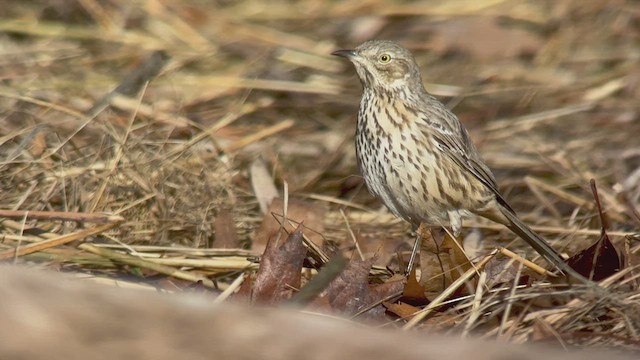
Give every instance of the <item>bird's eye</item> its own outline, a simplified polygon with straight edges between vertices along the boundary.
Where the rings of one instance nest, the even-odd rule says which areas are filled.
[[[390,62],[391,60],[391,55],[390,55],[386,53],[379,56],[379,62],[385,64]]]

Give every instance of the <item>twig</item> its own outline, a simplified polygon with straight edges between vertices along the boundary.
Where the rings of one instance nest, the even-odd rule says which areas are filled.
[[[463,274],[440,294],[423,309],[414,313],[414,316],[401,328],[406,331],[411,329],[414,327],[425,318],[436,308],[442,305],[443,301],[453,294],[457,289],[474,276],[479,269],[485,266],[487,262],[497,254],[498,250],[496,249],[486,256],[477,264]]]
[[[214,282],[206,277],[201,275],[179,270],[169,266],[158,264],[126,254],[122,254],[102,248],[99,248],[90,244],[85,243],[78,246],[78,248],[109,259],[118,262],[133,266],[149,269],[153,271],[184,280],[195,282],[200,282],[204,287],[215,288]]]
[[[81,222],[98,223],[106,223],[121,222],[125,220],[122,216],[114,215],[91,213],[69,212],[47,211],[37,211],[15,210],[0,210],[0,217],[19,219],[26,217],[28,221],[29,219],[46,220],[56,220]]]
[[[7,259],[16,256],[20,256],[44,250],[53,247],[61,245],[106,231],[119,225],[119,222],[114,222],[101,225],[91,228],[68,234],[63,235],[56,238],[45,240],[27,245],[23,247],[0,252],[0,259]]]
[[[500,248],[500,252],[504,255],[509,257],[521,263],[537,273],[541,275],[549,276],[551,277],[555,277],[555,274],[526,259],[511,251],[505,248]]]

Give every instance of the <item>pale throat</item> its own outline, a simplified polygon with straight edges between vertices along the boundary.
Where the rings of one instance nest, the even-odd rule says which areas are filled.
[[[401,77],[395,78],[388,86],[394,89],[398,90],[404,88],[406,88],[409,82],[410,75],[411,74],[407,73]]]

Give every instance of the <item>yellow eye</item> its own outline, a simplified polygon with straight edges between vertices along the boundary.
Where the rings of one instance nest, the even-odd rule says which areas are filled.
[[[385,53],[379,56],[379,62],[384,64],[385,63],[389,63],[391,61],[391,57],[390,55]]]

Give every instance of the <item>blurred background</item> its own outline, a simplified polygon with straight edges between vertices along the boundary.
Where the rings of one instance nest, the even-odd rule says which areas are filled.
[[[609,218],[614,241],[622,242],[624,233],[638,228],[637,204],[640,197],[640,101],[640,3],[633,1],[564,0],[328,1],[262,1],[86,0],[4,1],[0,3],[0,200],[1,209],[118,213],[127,221],[101,239],[105,242],[186,247],[245,247],[259,236],[263,219],[273,218],[266,207],[269,199],[286,194],[299,205],[293,217],[311,218],[304,223],[320,239],[349,249],[352,235],[359,240],[366,254],[382,253],[383,265],[411,238],[408,226],[387,213],[364,189],[354,158],[353,135],[361,87],[350,64],[328,55],[336,49],[351,48],[368,39],[396,40],[413,51],[421,68],[426,88],[453,110],[467,127],[507,197],[527,222],[544,228],[543,234],[569,254],[597,239],[599,226],[588,180],[595,177]],[[472,220],[468,240],[480,253],[493,243],[514,240],[511,234],[480,220]],[[64,254],[49,253],[47,259],[73,266],[78,250],[70,247]],[[52,233],[66,232],[78,226],[68,222],[37,225]]]

